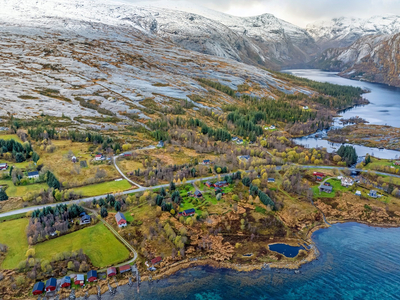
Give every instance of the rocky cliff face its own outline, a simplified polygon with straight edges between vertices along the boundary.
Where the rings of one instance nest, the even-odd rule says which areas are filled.
[[[362,37],[349,47],[338,49],[330,49],[325,51],[315,62],[315,66],[324,70],[339,71],[341,76],[353,79],[383,83],[396,86],[400,86],[400,34],[394,34],[392,35],[375,35]]]

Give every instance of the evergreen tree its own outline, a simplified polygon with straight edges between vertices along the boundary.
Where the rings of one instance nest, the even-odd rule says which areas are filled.
[[[164,188],[165,187],[162,187],[160,193],[161,196],[164,197],[166,196],[166,192]]]
[[[250,187],[251,183],[251,179],[248,177],[244,177],[242,180],[243,185],[246,185],[244,186]]]
[[[108,212],[106,208],[103,206],[101,209],[101,210],[100,214],[102,218],[104,218],[108,216]]]
[[[118,213],[121,209],[121,203],[118,201],[116,201],[114,207],[114,208]]]
[[[170,191],[174,191],[176,188],[175,184],[172,180],[170,183]]]
[[[0,188],[0,201],[3,201],[8,200],[8,194],[7,196],[6,191],[2,188]]]

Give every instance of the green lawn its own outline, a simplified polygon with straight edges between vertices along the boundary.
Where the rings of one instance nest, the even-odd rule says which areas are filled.
[[[28,244],[27,239],[25,233],[25,229],[29,222],[27,218],[6,222],[0,223],[0,243],[4,244],[8,246],[8,251],[6,257],[1,266],[2,269],[12,269],[17,267],[18,263],[26,259],[25,255],[28,248]]]
[[[129,223],[133,221],[134,219],[131,215],[129,211],[124,213],[123,213],[127,221],[128,223],[129,221]]]
[[[0,180],[0,185],[7,185],[8,187],[6,190],[7,195],[10,197],[21,197],[25,195],[30,192],[40,192],[40,190],[49,188],[47,187],[49,186],[45,183],[41,183],[23,186],[14,186],[11,180]]]
[[[130,183],[126,180],[122,180],[120,181],[116,181],[102,182],[104,183],[90,185],[72,189],[76,192],[88,197],[106,194],[120,191],[124,191],[130,189],[131,187]]]
[[[83,252],[88,255],[95,267],[104,267],[126,261],[129,257],[129,252],[101,222],[94,226],[88,227],[78,231],[35,245],[36,257],[42,259],[51,260],[54,255],[61,252],[83,249]],[[19,262],[25,260],[25,254],[28,248],[28,245],[25,233],[25,229],[28,223],[28,219],[25,218],[17,220],[0,223],[0,243],[6,244],[9,248],[5,259],[1,265],[2,269],[13,269],[17,267]]]
[[[26,216],[26,213],[22,213],[14,215],[13,215],[2,217],[0,218],[0,222],[9,221],[18,219],[23,218]]]
[[[8,134],[4,135],[0,135],[0,139],[7,140],[13,139],[18,142],[21,143],[23,143],[21,139],[15,134]]]
[[[82,249],[84,253],[88,255],[93,265],[97,267],[104,267],[126,261],[129,257],[129,250],[121,243],[116,238],[102,223],[99,223],[94,226],[88,227],[64,236],[42,243],[36,245],[35,248],[37,258],[49,259],[59,252],[70,251],[74,251]]]
[[[32,162],[30,161],[25,161],[20,163],[10,162],[5,160],[1,160],[0,158],[0,163],[7,163],[9,167],[10,168],[12,166],[22,169],[24,169]],[[9,172],[9,170],[11,169],[9,169],[5,172]]]
[[[333,188],[333,189],[332,193],[328,193],[322,192],[320,194],[318,187],[321,185],[319,185],[312,187],[313,192],[316,197],[327,198],[332,198],[336,196],[336,192],[339,191],[347,191],[350,189],[346,187],[343,187],[341,184],[341,180],[337,179],[330,179],[326,181],[329,182]]]

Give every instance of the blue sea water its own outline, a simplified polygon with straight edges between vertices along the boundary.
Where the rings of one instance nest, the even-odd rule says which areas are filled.
[[[240,272],[224,269],[216,269],[208,267],[198,267],[181,271],[165,279],[149,283],[143,282],[138,295],[135,288],[127,288],[114,299],[163,299],[170,300],[187,299],[204,300],[235,299],[255,299],[259,300],[274,299],[347,299],[351,300],[362,299],[400,299],[400,228],[378,228],[356,223],[334,224],[329,228],[316,231],[312,237],[320,253],[318,259],[302,267],[300,274],[295,274],[293,270],[265,270],[250,272]]]

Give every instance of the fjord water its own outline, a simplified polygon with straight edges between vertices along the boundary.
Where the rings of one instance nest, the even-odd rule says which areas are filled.
[[[163,299],[167,300],[192,299],[198,300],[241,299],[252,300],[281,299],[285,300],[300,299],[361,299],[365,300],[374,299],[400,299],[400,228],[378,228],[356,223],[334,224],[329,228],[316,231],[312,237],[320,253],[319,259],[305,265],[300,270],[300,274],[295,274],[293,270],[265,270],[249,272],[238,272],[230,270],[205,267],[190,268],[179,272],[165,279],[149,283],[143,282],[138,295],[135,288],[124,287],[113,299]]]
[[[340,113],[341,116],[346,119],[357,116],[366,120],[371,124],[382,125],[387,125],[395,127],[400,127],[400,88],[393,87],[386,85],[361,81],[352,80],[340,77],[334,72],[329,72],[313,69],[296,69],[283,71],[293,75],[306,78],[317,81],[343,85],[354,86],[369,90],[370,92],[363,95],[363,97],[369,100],[370,104],[361,106],[357,106]],[[305,137],[294,139],[296,143],[310,147],[325,147],[330,152],[339,148],[340,144],[330,142],[314,135],[310,135]],[[366,147],[358,145],[353,145],[359,156],[365,156],[367,153],[379,158],[385,158],[390,159],[400,155],[399,151]]]

